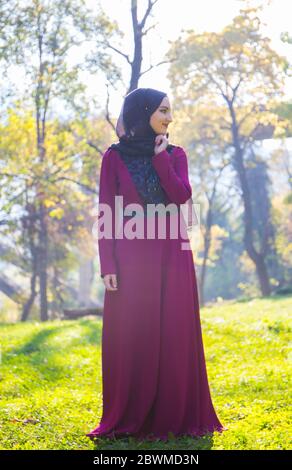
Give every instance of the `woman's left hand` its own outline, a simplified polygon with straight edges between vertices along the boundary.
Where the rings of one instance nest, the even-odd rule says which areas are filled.
[[[166,149],[168,145],[168,141],[167,137],[164,134],[160,134],[156,136],[155,140],[155,144],[156,144],[154,149],[155,155],[156,155]]]

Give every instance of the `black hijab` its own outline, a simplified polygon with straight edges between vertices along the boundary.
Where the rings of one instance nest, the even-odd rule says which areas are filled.
[[[152,158],[154,155],[155,139],[157,135],[150,124],[150,118],[159,106],[163,98],[168,94],[151,88],[137,88],[131,92],[125,97],[124,101],[117,125],[116,130],[119,140],[119,144],[112,144],[109,148],[117,150],[127,167],[138,192],[143,202],[145,211],[147,208],[147,204],[155,204],[162,203],[166,205],[170,202],[165,192],[160,183],[159,177],[152,163]],[[166,150],[170,153],[175,146],[169,144]]]

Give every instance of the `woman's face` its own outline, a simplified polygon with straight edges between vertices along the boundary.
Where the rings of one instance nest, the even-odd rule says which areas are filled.
[[[168,130],[168,126],[171,121],[172,123],[172,118],[170,105],[169,100],[167,96],[165,96],[159,106],[151,116],[150,120],[150,124],[154,131],[158,134],[166,134]]]

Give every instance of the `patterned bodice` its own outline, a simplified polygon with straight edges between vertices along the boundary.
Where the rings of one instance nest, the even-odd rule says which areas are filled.
[[[159,177],[152,163],[152,159],[148,157],[136,157],[119,154],[121,158],[127,167],[138,192],[144,204],[144,210],[146,210],[148,204],[157,204],[161,203],[166,205],[170,202],[168,197],[161,185]],[[168,153],[172,153],[174,146],[170,144],[167,148]]]

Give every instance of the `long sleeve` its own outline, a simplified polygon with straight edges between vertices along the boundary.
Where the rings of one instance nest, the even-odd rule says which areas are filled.
[[[99,216],[98,225],[99,235],[98,240],[101,277],[104,277],[105,274],[117,274],[117,269],[115,255],[115,205],[115,196],[117,193],[117,184],[115,168],[115,161],[111,150],[107,150],[104,154],[102,160],[99,184]],[[111,219],[111,231],[108,238],[103,238],[102,234],[105,231],[105,222],[107,225]],[[105,219],[106,214],[100,204],[107,204],[111,214],[109,219]],[[101,212],[104,220],[100,220],[101,216]],[[103,229],[101,234],[100,232],[101,226]]]
[[[183,204],[192,196],[192,189],[189,182],[187,157],[183,147],[178,147],[179,150],[176,155],[175,160],[175,165],[173,166],[171,162],[171,158],[168,152],[165,150],[153,156],[152,159],[153,164],[158,174],[162,186],[171,201],[177,204]]]

